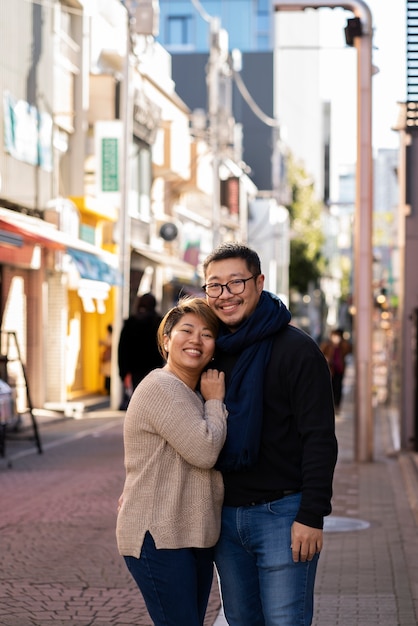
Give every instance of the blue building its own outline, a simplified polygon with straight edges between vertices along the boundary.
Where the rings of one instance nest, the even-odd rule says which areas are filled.
[[[172,73],[177,92],[190,109],[207,109],[208,98],[206,82],[210,45],[210,20],[219,17],[221,26],[228,34],[229,41],[228,50],[239,49],[242,55],[242,68],[240,75],[249,93],[259,109],[267,116],[272,118],[274,108],[273,52],[273,17],[270,0],[207,0],[203,2],[167,0],[160,0],[160,30],[158,41],[172,54]],[[272,168],[275,139],[272,127],[262,122],[234,84],[232,88],[232,114],[238,124],[242,125],[243,136],[242,159],[250,168],[249,176],[260,191],[270,191],[273,187],[274,174]]]
[[[273,25],[271,0],[205,0],[196,3],[191,0],[160,0],[160,30],[159,41],[171,53],[184,52],[209,52],[209,34],[207,22],[208,16],[220,18],[222,27],[227,30],[231,49],[236,48],[244,52],[265,52],[273,50]]]

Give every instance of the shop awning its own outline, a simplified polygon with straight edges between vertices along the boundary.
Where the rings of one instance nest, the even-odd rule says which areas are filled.
[[[67,248],[67,252],[73,260],[76,266],[78,272],[81,278],[90,280],[103,282],[112,285],[121,285],[121,278],[118,270],[107,263],[101,258],[98,256],[84,251],[71,248]]]
[[[16,233],[6,230],[0,229],[0,243],[10,245],[16,247],[22,247],[23,243],[23,237]]]
[[[135,248],[134,252],[144,257],[155,265],[163,267],[166,281],[170,282],[175,279],[183,280],[195,284],[201,280],[197,273],[196,267],[176,257],[142,248]]]
[[[10,233],[11,237],[15,236],[19,237],[26,242],[30,244],[38,244],[55,249],[64,249],[65,245],[60,236],[60,232],[55,230],[51,225],[38,218],[31,217],[18,212],[0,208],[0,229],[6,233]]]
[[[26,243],[33,246],[38,245],[51,249],[66,252],[71,258],[78,272],[80,278],[102,282],[112,285],[122,285],[122,279],[116,264],[118,260],[116,256],[89,243],[85,242],[59,230],[44,220],[0,207],[0,233],[3,232],[5,238]],[[0,237],[0,245],[2,240]]]

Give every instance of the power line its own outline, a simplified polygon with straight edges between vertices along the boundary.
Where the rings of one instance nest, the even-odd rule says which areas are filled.
[[[205,11],[199,0],[191,0],[192,3],[195,8],[204,21],[210,23],[214,18]]]
[[[239,72],[233,70],[233,77],[236,85],[241,95],[244,99],[253,112],[262,122],[268,126],[275,128],[279,128],[279,120],[270,117],[264,113],[255,101],[251,95],[243,81],[241,76]]]
[[[270,117],[264,113],[252,97],[239,72],[233,70],[232,73],[235,83],[241,95],[255,115],[265,124],[274,128],[279,128],[279,121]],[[215,18],[207,13],[201,4],[199,0],[191,0],[191,2],[202,18],[204,20],[209,23],[213,22]]]

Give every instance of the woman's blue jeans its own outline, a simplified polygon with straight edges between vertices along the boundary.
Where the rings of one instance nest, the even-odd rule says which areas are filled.
[[[129,556],[124,557],[127,566],[142,594],[148,611],[155,626],[203,626],[204,620],[213,579],[213,549],[186,548],[182,549],[156,549],[152,535],[147,531],[139,559]]]
[[[223,507],[221,536],[215,549],[215,563],[219,575],[225,616],[229,626],[308,626],[312,623],[313,611],[313,596],[318,554],[309,562],[293,563],[290,546],[291,542],[291,527],[300,505],[301,493],[286,496],[273,502],[251,506],[235,507]]]

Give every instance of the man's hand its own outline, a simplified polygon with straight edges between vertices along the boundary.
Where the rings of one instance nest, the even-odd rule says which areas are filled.
[[[323,545],[323,530],[310,527],[298,522],[294,522],[291,531],[291,546],[293,561],[296,562],[304,562],[313,560],[314,555],[321,552]]]

